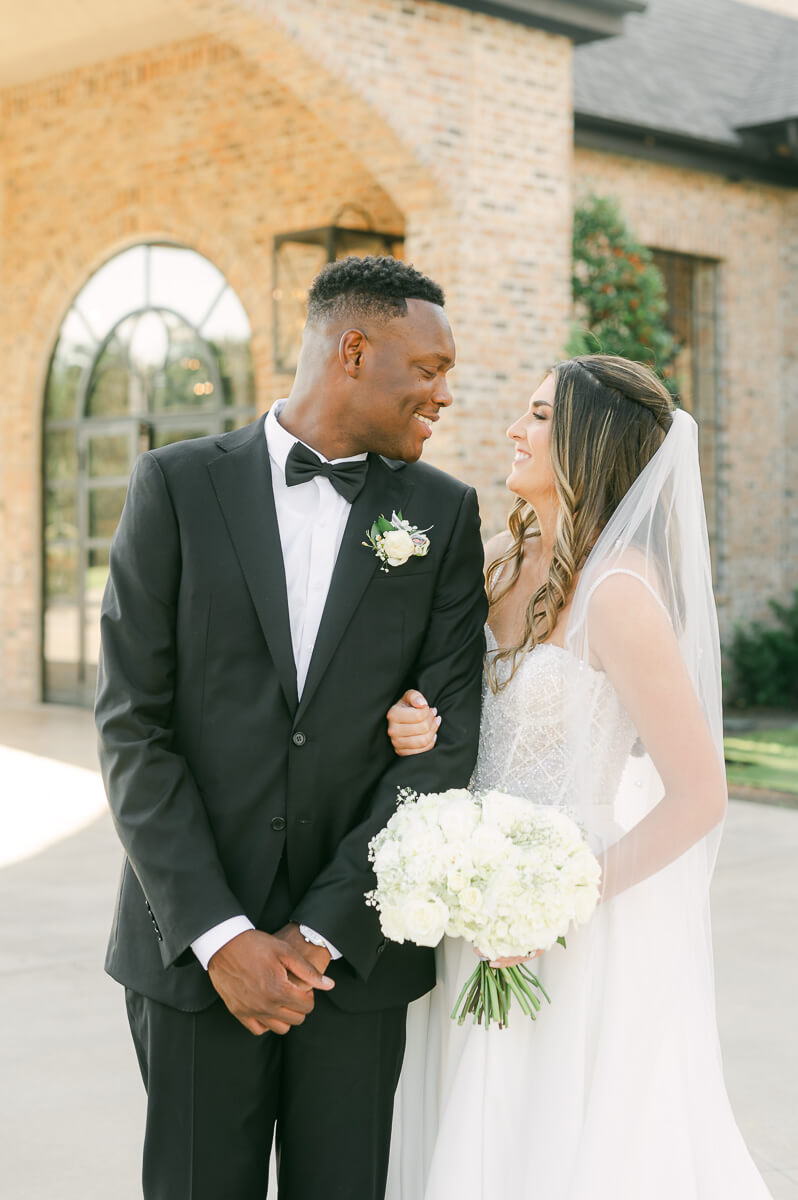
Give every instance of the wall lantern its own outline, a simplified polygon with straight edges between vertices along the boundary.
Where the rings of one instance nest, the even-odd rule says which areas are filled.
[[[306,315],[306,294],[315,276],[325,264],[350,256],[401,256],[403,245],[402,234],[375,231],[367,213],[353,205],[345,205],[334,217],[331,225],[297,232],[276,235],[274,239],[273,290],[274,368],[276,372],[291,373],[296,369]],[[339,224],[347,211],[355,212],[365,224],[360,228]]]

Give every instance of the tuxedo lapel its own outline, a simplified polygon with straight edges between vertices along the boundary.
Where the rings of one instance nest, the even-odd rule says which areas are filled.
[[[298,721],[307,708],[318,686],[368,584],[379,566],[379,561],[371,547],[363,545],[374,521],[382,514],[389,518],[394,511],[403,511],[413,490],[413,483],[407,483],[401,468],[393,469],[376,455],[370,455],[368,475],[363,489],[352,505],[338,556],[296,717]]]
[[[262,419],[224,439],[218,444],[226,452],[208,465],[213,486],[290,711],[295,712],[297,705],[296,670],[293,657],[284,566],[271,477],[271,467]]]

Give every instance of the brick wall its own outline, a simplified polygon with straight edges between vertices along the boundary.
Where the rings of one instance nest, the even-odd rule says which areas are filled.
[[[617,197],[633,230],[646,245],[717,260],[719,275],[720,388],[720,533],[718,549],[718,596],[723,636],[728,636],[735,622],[766,616],[768,597],[784,597],[798,582],[798,523],[795,512],[798,424],[798,392],[796,388],[796,300],[798,296],[798,208],[794,192],[751,182],[730,182],[719,176],[578,148],[575,154],[576,195],[590,191]]]

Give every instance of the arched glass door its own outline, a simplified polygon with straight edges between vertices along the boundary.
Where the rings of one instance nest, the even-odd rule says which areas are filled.
[[[221,273],[210,262],[189,248],[147,243],[131,248],[107,262],[80,291],[62,325],[48,374],[43,431],[43,578],[43,693],[46,700],[84,705],[93,701],[99,645],[99,607],[107,576],[109,546],[123,505],[129,474],[137,453],[181,439],[221,433],[246,422],[254,413],[254,378],[250,347],[251,330],[244,309]]]

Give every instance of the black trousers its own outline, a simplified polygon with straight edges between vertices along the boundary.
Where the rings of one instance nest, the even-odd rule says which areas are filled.
[[[323,993],[317,992],[314,1011],[284,1037],[268,1033],[255,1038],[230,1014],[221,1001],[198,1013],[184,1013],[126,990],[128,1017],[148,1097],[143,1169],[144,1200],[264,1200],[267,1193],[268,1161],[276,1128],[280,1200],[384,1200],[394,1096],[404,1054],[406,1006],[363,1013],[344,1013]],[[274,931],[284,923],[279,887],[274,889],[260,926]]]

